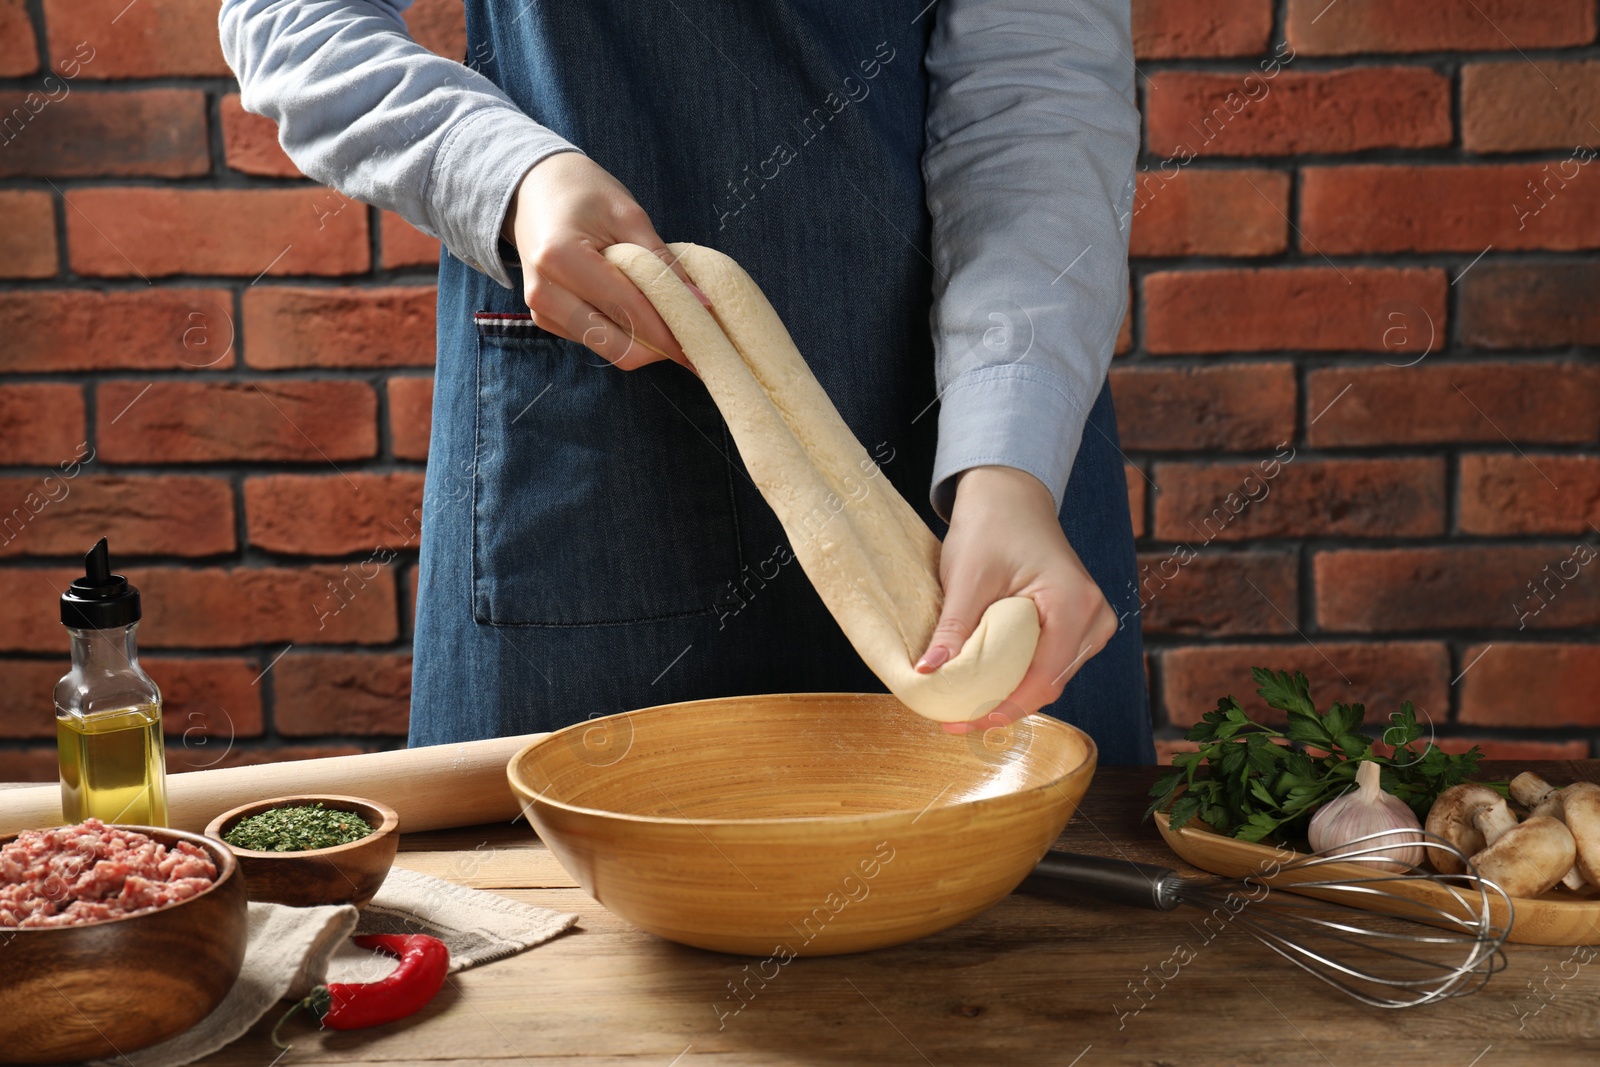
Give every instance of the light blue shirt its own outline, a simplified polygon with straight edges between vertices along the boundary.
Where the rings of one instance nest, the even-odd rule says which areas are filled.
[[[1090,407],[1103,385],[1127,302],[1127,247],[1139,131],[1128,0],[935,0],[926,16],[937,20],[925,59],[930,85],[922,174],[933,225],[935,375],[941,406],[931,500],[939,514],[948,518],[957,473],[978,465],[1005,465],[1032,473],[1050,489],[1059,509]],[[467,264],[510,287],[499,244],[505,212],[521,178],[534,164],[555,153],[581,150],[525,114],[488,79],[413,42],[400,15],[411,0],[224,0],[219,18],[223,51],[240,84],[244,108],[277,121],[281,145],[301,171],[351,197],[395,211]]]

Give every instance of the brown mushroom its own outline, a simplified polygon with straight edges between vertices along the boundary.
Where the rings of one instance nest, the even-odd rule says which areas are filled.
[[[1549,813],[1535,811],[1543,805],[1551,803],[1559,796],[1560,790],[1538,775],[1532,772],[1522,772],[1510,781],[1509,790],[1511,798],[1533,813]]]
[[[1486,847],[1491,846],[1500,838],[1518,825],[1518,819],[1505,800],[1497,795],[1493,802],[1480,807],[1474,812],[1473,823],[1483,836]]]
[[[1474,783],[1462,783],[1447,789],[1437,797],[1430,809],[1425,826],[1427,832],[1448,842],[1468,858],[1485,847],[1486,841],[1481,830],[1474,824],[1474,816],[1480,809],[1505,802],[1494,790]],[[1436,870],[1443,874],[1456,874],[1465,870],[1465,865],[1453,854],[1439,848],[1428,848],[1427,853]]]
[[[1567,824],[1570,831],[1574,830],[1566,815],[1565,799],[1568,790],[1559,789],[1532,772],[1522,772],[1510,782],[1510,795],[1535,815],[1548,815]],[[1583,844],[1578,833],[1573,831],[1578,847],[1579,860],[1561,880],[1561,884],[1574,891],[1581,889],[1587,880],[1581,869]],[[1600,838],[1590,850],[1596,853],[1595,866],[1600,867]],[[1579,787],[1600,789],[1589,783],[1577,783]],[[1600,835],[1600,823],[1593,832]],[[1584,816],[1580,815],[1580,821],[1584,821]]]
[[[1577,852],[1573,836],[1562,822],[1547,815],[1534,815],[1502,832],[1484,849],[1473,856],[1473,862],[1480,876],[1494,882],[1510,896],[1516,898],[1537,897],[1555,886],[1572,867]],[[1479,811],[1476,821],[1494,828],[1497,815],[1492,807]]]
[[[1579,782],[1568,786],[1562,792],[1565,822],[1575,841],[1577,850],[1577,868],[1585,880],[1592,884],[1600,885],[1600,786],[1590,782]]]

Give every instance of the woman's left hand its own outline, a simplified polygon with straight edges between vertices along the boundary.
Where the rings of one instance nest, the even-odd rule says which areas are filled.
[[[920,673],[930,673],[956,655],[990,604],[1009,595],[1033,598],[1039,615],[1041,633],[1031,665],[1012,695],[977,722],[944,724],[948,732],[961,733],[1007,724],[1056,701],[1070,678],[1117,632],[1118,619],[1063,534],[1050,490],[1033,475],[1011,467],[981,466],[960,474],[948,533],[942,549],[940,570],[944,593],[943,611],[927,650],[915,666]]]

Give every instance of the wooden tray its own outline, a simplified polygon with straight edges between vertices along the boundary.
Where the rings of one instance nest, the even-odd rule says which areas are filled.
[[[1600,943],[1600,897],[1584,897],[1559,888],[1539,898],[1513,898],[1514,918],[1507,940],[1514,943],[1554,946],[1574,946]],[[1242,877],[1269,872],[1274,863],[1284,866],[1305,856],[1292,850],[1247,842],[1217,834],[1196,820],[1176,831],[1169,829],[1167,815],[1158,813],[1155,823],[1168,846],[1191,865],[1223,877]],[[1376,899],[1333,890],[1296,888],[1296,882],[1372,878],[1372,868],[1356,863],[1337,863],[1261,877],[1273,886],[1346,905],[1426,921],[1428,917],[1421,909],[1408,909],[1403,901]],[[1424,881],[1396,881],[1385,885],[1387,890],[1423,905],[1457,914],[1467,914],[1447,888]],[[1491,915],[1496,925],[1504,926],[1508,918],[1503,898],[1491,897]]]

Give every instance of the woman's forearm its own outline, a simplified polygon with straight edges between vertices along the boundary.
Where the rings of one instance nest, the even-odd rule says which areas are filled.
[[[1127,302],[1127,242],[1140,123],[1134,97],[1129,0],[943,0],[925,16],[939,19],[927,53],[930,93],[924,172],[934,230],[936,377],[942,403],[933,485],[934,508],[948,518],[954,495],[954,475],[979,464],[999,464],[1027,471],[1046,484],[1059,507],[1090,408],[1102,386]]]

